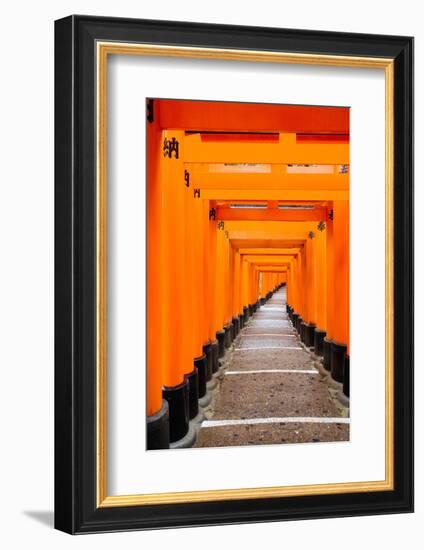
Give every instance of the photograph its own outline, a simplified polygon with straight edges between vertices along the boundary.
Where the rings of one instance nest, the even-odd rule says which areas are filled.
[[[350,257],[349,224],[350,106],[299,105],[146,98],[147,329],[147,446],[148,450],[349,441],[350,427],[349,273]]]

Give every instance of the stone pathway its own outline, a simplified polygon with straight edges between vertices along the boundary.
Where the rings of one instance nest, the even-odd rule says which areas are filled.
[[[200,426],[195,447],[208,447],[286,443],[342,441],[349,440],[349,421],[346,410],[339,402],[315,366],[317,360],[312,353],[304,348],[286,313],[286,297],[284,288],[276,292],[266,304],[260,307],[240,333],[227,353],[219,377],[219,382],[210,406],[204,411],[206,418]]]

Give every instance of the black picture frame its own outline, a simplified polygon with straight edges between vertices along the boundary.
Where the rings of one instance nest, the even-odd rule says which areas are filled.
[[[71,534],[142,529],[257,522],[409,512],[413,511],[413,40],[407,37],[173,22],[73,15],[55,22],[55,527]],[[394,490],[356,493],[155,505],[98,508],[96,502],[96,210],[96,162],[95,45],[98,40],[259,50],[266,51],[390,58],[394,60],[394,420]]]

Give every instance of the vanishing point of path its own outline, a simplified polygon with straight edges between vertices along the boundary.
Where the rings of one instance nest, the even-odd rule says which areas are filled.
[[[201,423],[195,447],[209,447],[263,444],[338,441],[349,441],[349,420],[347,410],[338,402],[335,391],[329,386],[316,367],[317,358],[303,346],[286,313],[286,295],[284,286],[264,305],[260,307],[234,341],[232,349],[227,352],[219,377],[219,384],[211,404],[205,411],[206,420]]]

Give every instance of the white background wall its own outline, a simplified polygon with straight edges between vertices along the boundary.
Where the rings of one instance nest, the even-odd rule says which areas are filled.
[[[263,0],[256,2],[217,0],[206,2],[195,0],[163,0],[143,3],[126,0],[44,1],[33,2],[16,0],[2,7],[0,94],[0,363],[1,372],[0,393],[0,543],[6,549],[30,546],[45,548],[129,548],[138,547],[207,548],[235,545],[253,548],[265,543],[290,548],[355,548],[374,545],[388,549],[403,547],[414,549],[422,546],[424,513],[423,460],[424,456],[424,407],[420,392],[424,381],[420,353],[416,361],[416,513],[412,515],[389,516],[219,527],[73,537],[52,530],[53,484],[53,20],[72,13],[328,30],[412,35],[416,37],[416,198],[417,210],[416,233],[416,281],[424,281],[422,243],[424,235],[424,218],[420,213],[420,205],[424,204],[422,156],[424,145],[423,128],[424,30],[419,3],[412,0],[375,2],[360,0],[345,2],[325,0],[298,0],[294,2]],[[416,285],[416,312],[424,308],[422,286]],[[416,335],[421,336],[424,328],[422,318],[416,314]]]

